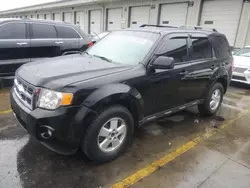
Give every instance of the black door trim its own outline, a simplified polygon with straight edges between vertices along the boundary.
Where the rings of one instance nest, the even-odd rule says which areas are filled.
[[[155,120],[162,117],[167,116],[172,114],[183,110],[190,107],[203,103],[203,100],[195,100],[195,101],[182,105],[160,112],[144,117],[140,122],[139,120],[139,126],[143,125],[144,123],[149,122],[153,120]]]

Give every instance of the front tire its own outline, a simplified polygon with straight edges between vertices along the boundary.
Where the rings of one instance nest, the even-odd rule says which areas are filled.
[[[198,109],[201,115],[207,116],[211,116],[215,114],[219,109],[221,105],[223,98],[224,93],[224,89],[221,83],[217,83],[213,85],[206,95],[205,99],[204,100],[203,104],[198,105]]]
[[[110,161],[116,158],[123,153],[131,142],[134,128],[134,123],[133,118],[130,112],[125,108],[121,106],[117,105],[106,109],[92,121],[87,130],[85,136],[81,145],[83,152],[92,160],[99,163],[102,163]]]

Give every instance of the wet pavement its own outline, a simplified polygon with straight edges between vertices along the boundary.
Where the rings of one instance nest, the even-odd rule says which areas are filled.
[[[120,181],[135,172],[143,168],[162,157],[174,151],[182,145],[199,136],[204,137],[195,147],[176,158],[150,175],[131,186],[140,188],[165,187],[200,187],[204,188],[213,187],[250,187],[250,112],[223,129],[219,129],[226,121],[235,119],[244,110],[250,110],[250,89],[240,85],[233,85],[229,90],[224,99],[222,107],[216,116],[212,117],[200,117],[196,108],[192,108],[187,111],[182,112],[145,125],[135,133],[133,144],[124,155],[109,163],[101,165],[95,164],[86,158],[80,151],[76,154],[71,156],[65,156],[57,154],[49,150],[28,135],[15,121],[11,113],[1,113],[9,109],[8,90],[0,92],[0,188],[31,187],[82,187],[91,188],[110,187],[115,183]],[[205,137],[215,130],[217,134]]]

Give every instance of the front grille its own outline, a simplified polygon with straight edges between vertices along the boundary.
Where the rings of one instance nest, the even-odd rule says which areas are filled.
[[[18,78],[17,77],[14,81],[14,89],[15,93],[17,96],[25,106],[32,110],[33,108],[33,100],[35,91],[35,87],[22,80]]]
[[[233,75],[232,79],[244,81],[246,81],[246,78],[245,77],[237,76]]]
[[[247,70],[249,69],[247,68],[235,67],[234,72],[242,73],[246,71]]]

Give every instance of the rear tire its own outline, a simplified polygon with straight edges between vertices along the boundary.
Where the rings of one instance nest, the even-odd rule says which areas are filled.
[[[94,119],[88,128],[81,144],[82,151],[92,160],[98,163],[108,162],[116,158],[123,153],[131,142],[134,129],[134,121],[132,116],[130,112],[124,107],[117,105],[106,109]]]
[[[203,103],[199,105],[198,104],[198,109],[201,115],[207,116],[211,116],[215,114],[219,109],[221,105],[223,98],[224,93],[224,89],[221,83],[215,83],[210,89],[206,95],[206,96]]]

